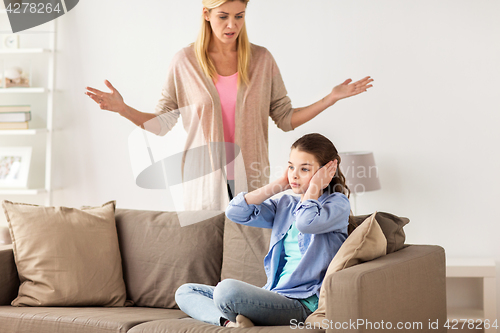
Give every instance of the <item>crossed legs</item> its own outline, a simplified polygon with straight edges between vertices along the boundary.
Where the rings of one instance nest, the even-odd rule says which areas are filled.
[[[175,299],[181,310],[193,318],[216,325],[220,325],[227,319],[234,323],[237,322],[236,316],[241,315],[249,319],[253,324],[261,326],[290,325],[290,320],[304,321],[310,313],[299,301],[234,279],[227,279],[220,282],[216,287],[199,284],[185,284],[178,288],[175,295]],[[245,320],[240,316],[238,321]]]

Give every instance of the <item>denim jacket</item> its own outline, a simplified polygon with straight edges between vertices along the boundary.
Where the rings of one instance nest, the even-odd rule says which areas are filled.
[[[302,299],[307,298],[315,294],[319,297],[320,288],[327,269],[331,261],[347,237],[348,221],[350,210],[349,199],[342,193],[325,193],[317,200],[308,199],[301,203],[299,197],[286,194],[277,199],[268,199],[259,205],[248,204],[244,198],[246,192],[242,192],[232,200],[226,210],[226,216],[231,220],[240,224],[256,227],[272,229],[269,251],[264,259],[264,266],[267,277],[267,284],[262,288],[270,290],[291,298]],[[283,239],[294,220],[299,231],[298,242],[302,257],[296,269],[279,287],[273,288],[276,272],[282,268],[280,258],[283,246]]]

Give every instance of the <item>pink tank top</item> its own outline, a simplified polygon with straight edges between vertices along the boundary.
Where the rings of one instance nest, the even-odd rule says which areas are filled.
[[[223,125],[224,129],[224,138],[225,142],[232,143],[234,144],[235,126],[235,111],[237,95],[237,90],[238,72],[230,76],[222,76],[218,75],[218,79],[215,85],[219,95],[221,104]],[[234,149],[226,149],[226,157],[227,161],[231,161],[227,166],[227,180],[234,180]],[[232,145],[226,145],[226,148],[232,147]]]

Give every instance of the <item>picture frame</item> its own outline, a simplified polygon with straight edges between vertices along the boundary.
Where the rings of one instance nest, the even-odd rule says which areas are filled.
[[[0,147],[0,188],[27,188],[30,164],[31,162],[32,147]]]

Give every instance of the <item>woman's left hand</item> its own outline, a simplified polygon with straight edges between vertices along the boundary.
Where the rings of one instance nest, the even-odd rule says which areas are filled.
[[[353,83],[351,79],[348,79],[341,84],[334,87],[332,91],[326,98],[329,105],[332,105],[339,100],[349,97],[354,96],[363,92],[367,91],[367,89],[373,87],[370,83],[374,81],[370,76],[366,77]]]

